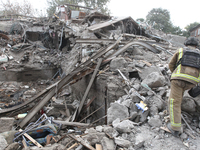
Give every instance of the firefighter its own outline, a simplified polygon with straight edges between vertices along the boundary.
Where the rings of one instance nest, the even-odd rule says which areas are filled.
[[[199,40],[194,37],[190,37],[185,41],[184,45],[187,47],[183,48],[180,48],[173,56],[169,63],[169,68],[172,73],[171,78],[171,88],[170,95],[168,101],[168,106],[170,117],[170,123],[167,124],[167,127],[171,132],[174,136],[178,137],[181,131],[181,105],[184,92],[184,91],[192,88],[196,86],[200,80],[200,52],[197,48],[199,44]]]

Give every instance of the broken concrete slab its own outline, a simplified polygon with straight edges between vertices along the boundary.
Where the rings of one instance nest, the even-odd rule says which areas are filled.
[[[106,137],[103,137],[102,141],[101,139],[101,144],[103,148],[103,150],[111,150],[115,149],[115,144],[113,140]]]
[[[6,148],[5,150],[15,150],[19,148],[19,143],[15,142],[11,144],[7,147]]]
[[[0,135],[4,137],[6,140],[8,144],[9,144],[13,143],[14,135],[19,131],[7,131],[9,132],[4,132],[0,133]]]
[[[160,73],[160,72],[159,68],[155,66],[150,66],[152,67],[148,67],[144,69],[142,69],[142,72],[138,72],[139,75],[142,80],[144,80],[149,74],[153,72],[157,72]]]
[[[154,88],[161,87],[165,85],[165,80],[164,76],[163,76],[157,72],[153,72],[151,73],[147,76],[146,77],[142,82],[141,84],[147,84],[149,87]]]
[[[5,139],[1,134],[0,137],[0,149],[4,150],[8,145],[6,140]]]
[[[151,118],[148,120],[148,124],[152,127],[161,127],[162,125],[162,121],[158,118]]]
[[[194,112],[196,111],[196,104],[194,100],[192,98],[188,97],[183,97],[182,104],[181,105],[181,109],[184,111],[189,112],[187,113]]]
[[[118,136],[119,134],[113,127],[109,126],[105,126],[104,129],[104,133],[106,133],[108,135],[113,138]]]
[[[118,57],[114,59],[110,62],[110,70],[112,71],[116,71],[118,69],[122,69],[126,68],[128,64],[127,63],[127,62],[124,58]]]
[[[124,148],[128,148],[128,147],[132,146],[132,144],[129,140],[125,140],[121,137],[115,137],[114,140],[116,144]]]
[[[15,119],[13,118],[5,117],[1,117],[0,120],[0,124],[1,128],[0,129],[0,133],[12,130],[12,129],[14,122]]]
[[[110,108],[108,108],[107,118],[108,120],[108,124],[111,124],[115,119],[120,118],[118,119],[122,120],[129,117],[128,107],[127,109],[127,107],[117,103],[112,103]]]
[[[95,145],[96,143],[100,143],[102,139],[102,138],[106,136],[105,133],[101,132],[101,133],[96,131],[95,129],[92,128],[88,129],[84,132],[88,134],[86,135],[81,137],[84,139],[84,140],[89,142],[91,146],[92,145]]]
[[[115,129],[120,133],[130,133],[131,131],[134,127],[133,122],[129,120],[125,120],[121,122],[120,121],[119,117],[118,119],[114,120],[112,124]]]

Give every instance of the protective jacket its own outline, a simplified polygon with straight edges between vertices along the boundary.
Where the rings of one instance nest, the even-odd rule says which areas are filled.
[[[195,67],[184,66],[180,64],[176,67],[177,62],[178,64],[179,59],[181,59],[183,55],[183,48],[180,48],[173,56],[170,62],[169,63],[169,68],[172,73],[171,77],[171,81],[173,79],[178,79],[190,82],[190,83],[197,84],[199,81],[200,83],[200,69],[194,68]],[[195,48],[189,46],[189,49],[191,49],[195,50]],[[197,49],[196,49],[197,51],[199,50]]]

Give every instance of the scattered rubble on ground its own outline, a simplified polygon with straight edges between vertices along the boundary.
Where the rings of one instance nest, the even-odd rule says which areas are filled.
[[[74,11],[71,18],[65,14],[56,15],[52,18],[29,18],[27,17],[13,18],[12,21],[2,18],[0,22],[0,65],[1,69],[0,76],[0,118],[0,149],[13,150],[20,149],[65,150],[80,150],[84,149],[97,150],[130,150],[143,149],[147,150],[168,149],[193,150],[200,146],[198,142],[200,133],[199,114],[200,102],[199,97],[193,98],[185,93],[182,106],[183,124],[183,131],[180,138],[175,138],[171,134],[160,128],[165,126],[169,119],[169,114],[167,110],[167,100],[169,96],[170,78],[170,72],[167,65],[171,57],[176,50],[183,45],[185,38],[178,36],[163,33],[144,25],[139,24],[130,17],[118,18],[111,17],[91,10],[86,13],[80,13],[76,17],[78,11]]]

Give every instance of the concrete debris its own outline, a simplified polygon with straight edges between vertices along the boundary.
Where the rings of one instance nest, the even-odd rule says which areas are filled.
[[[171,72],[170,72],[167,64],[178,48],[183,46],[185,37],[168,34],[156,30],[146,24],[141,24],[135,21],[130,17],[117,18],[102,14],[90,8],[71,4],[67,4],[58,7],[59,12],[56,12],[52,18],[31,18],[23,16],[18,16],[14,19],[0,21],[0,118],[0,135],[1,142],[0,149],[27,149],[31,150],[36,149],[72,149],[77,150],[92,149],[115,150],[125,149],[133,150],[142,149],[150,150],[165,149],[196,149],[200,146],[198,133],[200,133],[200,120],[199,116],[200,104],[199,96],[194,99],[187,94],[184,95],[182,106],[182,115],[184,119],[182,122],[183,131],[180,136],[181,140],[173,136],[160,128],[166,126],[167,121],[169,121],[169,114],[167,104],[169,95],[170,79]],[[73,6],[81,9],[71,9]]]
[[[107,117],[108,115],[108,124],[111,124],[114,120],[119,118],[121,120],[129,117],[129,115],[128,108],[125,106],[118,103],[112,103],[110,108],[108,108]]]
[[[143,80],[141,84],[147,84],[149,87],[154,88],[161,87],[165,85],[164,81],[164,77],[157,72],[153,72],[151,73]]]
[[[115,129],[120,133],[130,133],[131,131],[134,127],[134,126],[133,122],[129,120],[125,120],[121,122],[119,121],[121,120],[117,119],[115,120],[114,120],[112,124]]]
[[[14,118],[2,117],[0,119],[0,124],[1,128],[0,129],[0,133],[12,130],[14,123],[15,118],[14,120]]]
[[[106,137],[103,137],[103,139],[101,141],[102,146],[104,150],[111,150],[115,149],[115,144],[113,140]]]
[[[0,149],[4,150],[8,145],[6,140],[5,139],[1,134],[0,137]]]

